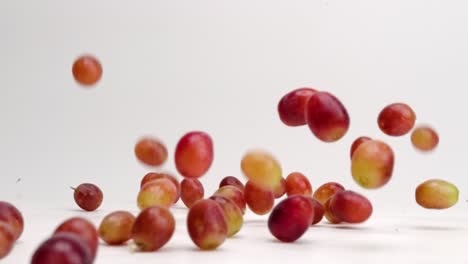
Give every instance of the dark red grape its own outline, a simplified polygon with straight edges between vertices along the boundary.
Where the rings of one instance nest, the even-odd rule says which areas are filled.
[[[93,263],[93,258],[89,248],[83,240],[75,234],[65,233],[61,233],[53,236],[45,241],[37,248],[32,257],[31,264],[89,264]]]
[[[305,113],[307,103],[309,99],[317,90],[310,88],[300,88],[290,92],[283,96],[278,104],[277,108],[279,116],[281,120],[285,125],[292,126],[300,126],[306,124]]]
[[[306,118],[308,126],[314,135],[319,139],[325,142],[333,142],[342,138],[348,130],[350,123],[350,119],[346,109],[342,103],[333,95],[327,92],[317,92],[312,95],[308,101],[306,109]]]
[[[56,228],[53,234],[64,233],[69,233],[74,234],[81,238],[86,244],[89,248],[93,259],[94,259],[97,253],[98,245],[98,234],[94,224],[87,220],[83,218],[79,217],[74,217],[65,221]]]
[[[228,177],[223,178],[219,185],[219,188],[224,187],[222,186],[230,185],[238,188],[242,191],[244,191],[244,186],[240,180],[233,176],[226,176]]]
[[[342,222],[342,220],[335,215],[333,213],[330,209],[330,203],[333,196],[328,199],[323,206],[324,208],[324,215],[329,222],[329,223],[334,224],[338,224]]]
[[[416,116],[413,110],[407,104],[401,103],[394,103],[385,107],[380,113],[378,117],[378,124],[380,129],[386,134],[392,136],[402,136],[408,133],[414,127]]]
[[[310,198],[311,201],[313,205],[314,209],[314,218],[312,224],[313,225],[314,225],[318,223],[323,219],[324,213],[324,208],[322,204],[316,200],[312,198]]]
[[[74,189],[74,199],[77,205],[81,208],[86,211],[93,211],[97,209],[101,205],[103,198],[103,194],[99,187],[93,184],[89,183],[84,183],[75,188]]]
[[[12,229],[14,234],[15,240],[16,240],[20,237],[23,232],[24,226],[24,222],[23,217],[21,213],[15,206],[10,203],[4,201],[0,201],[0,222],[3,222],[11,226]]]
[[[293,242],[300,238],[308,229],[314,219],[314,208],[309,197],[299,195],[295,195],[287,198],[280,202],[273,210],[268,220],[268,226],[271,233],[279,240],[285,242]]]
[[[204,188],[200,181],[197,179],[193,179],[185,178],[181,183],[181,199],[188,209],[189,208],[196,202],[204,198]]]
[[[12,227],[6,223],[4,222],[0,222],[0,260],[6,257],[11,251],[14,245],[15,241],[15,234]]]

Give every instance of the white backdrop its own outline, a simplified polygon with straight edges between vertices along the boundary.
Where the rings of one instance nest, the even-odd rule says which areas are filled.
[[[136,208],[135,199],[141,177],[149,170],[136,161],[133,152],[134,143],[142,135],[155,135],[165,142],[171,154],[163,169],[175,172],[172,156],[177,139],[189,130],[202,130],[211,134],[215,145],[215,160],[207,175],[201,179],[208,193],[212,193],[223,176],[234,175],[244,180],[240,170],[240,159],[246,150],[259,147],[271,151],[281,162],[285,175],[292,171],[301,171],[309,177],[315,189],[324,182],[337,181],[370,197],[374,204],[376,214],[394,213],[451,214],[464,209],[468,179],[466,175],[467,128],[465,116],[468,58],[468,1],[414,0],[377,1],[373,0],[241,1],[206,0],[154,1],[51,1],[2,0],[0,4],[0,165],[1,171],[0,198],[24,206],[30,203],[63,201],[73,208],[72,194],[68,187],[84,182],[93,182],[102,187],[105,196],[103,206],[122,203],[122,208]],[[347,106],[351,119],[351,127],[345,138],[333,145],[319,142],[306,127],[292,128],[284,126],[277,117],[276,106],[280,97],[291,89],[308,86],[334,93]],[[389,184],[376,191],[365,191],[354,183],[350,174],[349,145],[360,134],[382,139],[393,145],[396,156],[394,175]],[[398,101],[409,103],[418,115],[417,123],[429,123],[439,131],[441,141],[437,151],[429,155],[423,155],[413,150],[409,137],[389,138],[380,132],[376,123],[378,112],[386,105]],[[453,209],[437,213],[419,208],[414,202],[414,189],[419,182],[431,178],[443,178],[456,184],[461,191],[459,204]],[[94,53],[103,64],[104,76],[94,89],[84,89],[76,84],[71,73],[72,62],[82,53]]]

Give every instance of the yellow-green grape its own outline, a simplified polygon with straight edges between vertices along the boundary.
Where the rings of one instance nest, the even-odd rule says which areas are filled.
[[[392,175],[394,163],[394,153],[389,145],[379,140],[370,140],[361,144],[355,151],[352,158],[351,172],[354,179],[361,187],[368,189],[376,189],[386,184],[390,179]]]
[[[437,146],[439,141],[439,139],[438,135],[436,131],[430,127],[426,126],[422,126],[417,128],[412,132],[411,137],[411,141],[414,147],[419,150],[425,152],[434,150]]]
[[[278,161],[270,154],[266,152],[262,151],[250,151],[243,156],[241,163],[241,168],[245,176],[251,181],[257,185],[267,188],[271,189],[275,189],[280,184],[282,177],[282,170],[280,165]]]
[[[416,200],[419,205],[425,208],[430,209],[446,209],[451,207],[457,203],[459,196],[459,192],[456,186],[449,182],[443,180],[437,179],[432,179],[426,181],[422,183],[416,188],[415,195]]]

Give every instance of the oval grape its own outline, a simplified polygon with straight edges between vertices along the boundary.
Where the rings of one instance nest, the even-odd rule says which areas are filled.
[[[293,242],[300,238],[308,229],[312,223],[314,218],[314,208],[309,198],[301,195],[294,195],[296,196],[291,196],[282,201],[277,205],[275,207],[271,213],[268,220],[268,227],[273,236],[274,236],[279,240],[283,242]]]
[[[313,197],[313,198],[319,202],[324,206],[328,199],[333,196],[336,192],[341,191],[346,189],[340,184],[335,182],[329,182],[322,185],[314,192]]]
[[[299,172],[293,172],[288,175],[286,179],[286,191],[288,196],[295,195],[300,195],[311,196],[313,191],[310,182],[307,177],[303,174]]]
[[[177,144],[175,152],[175,162],[177,170],[182,176],[190,178],[198,178],[205,174],[211,166],[213,159],[213,143],[211,138],[206,132],[195,131],[186,134],[181,138]]]
[[[84,183],[75,188],[74,189],[74,199],[77,205],[82,209],[86,211],[93,211],[99,208],[103,200],[103,194],[100,188],[94,184],[90,183]]]
[[[12,204],[8,202],[4,201],[0,201],[0,223],[5,223],[10,226],[11,226],[13,233],[14,233],[15,241],[22,235],[24,228],[24,220],[22,215],[20,211]]]
[[[93,257],[88,247],[82,239],[75,234],[65,233],[61,233],[55,235],[41,243],[34,253],[31,260],[31,264],[49,264],[53,263],[68,264],[89,264],[93,263]]]
[[[259,215],[263,215],[269,213],[272,209],[274,205],[275,198],[272,190],[263,188],[254,184],[252,181],[248,181],[245,187],[244,196],[246,202],[251,211]]]
[[[85,243],[89,247],[91,255],[93,259],[95,258],[97,253],[99,240],[97,231],[93,223],[83,218],[79,217],[74,217],[66,220],[57,227],[54,232],[54,235],[61,233],[66,233],[73,234],[81,238]]]
[[[306,124],[305,112],[308,100],[317,90],[310,88],[299,88],[288,93],[282,97],[278,104],[277,109],[280,119],[285,125],[290,126],[301,126]]]
[[[361,223],[367,220],[371,216],[373,209],[371,202],[367,198],[362,195],[352,191],[347,190],[345,191],[341,191],[335,194],[330,200],[329,209],[334,217],[348,223]]]
[[[168,208],[172,206],[177,196],[177,189],[171,180],[165,178],[162,178],[151,181],[143,186],[143,187],[139,192],[137,199],[137,203],[138,207],[142,210],[152,206],[162,206]]]
[[[274,189],[279,185],[282,178],[282,171],[281,167],[279,163],[271,154],[264,151],[255,150],[247,152],[242,159],[241,164],[241,168],[245,176],[251,181],[257,185],[270,189]]]
[[[149,207],[140,212],[140,213],[135,220],[132,230],[132,237],[138,249],[145,252],[156,251],[162,247],[172,238],[175,228],[175,219],[169,210],[163,207],[157,206]]]
[[[327,142],[334,142],[340,139],[345,135],[349,128],[350,120],[347,110],[337,97],[327,92],[317,92],[312,95],[308,101],[306,109],[306,117],[307,123],[310,129],[315,136],[322,141]]]
[[[422,183],[417,187],[415,192],[416,202],[421,206],[428,209],[445,209],[449,208],[453,206],[458,202],[459,196],[459,192],[457,187],[453,184],[444,180],[438,179],[432,179],[426,181]]]
[[[101,222],[99,226],[98,231],[100,238],[105,242],[110,245],[120,245],[126,242],[131,239],[131,235],[134,222],[136,218],[130,212],[126,211],[115,211],[105,216]]]
[[[392,148],[387,144],[381,141],[375,140],[370,140],[361,144],[354,153],[352,160],[351,170],[353,178],[361,187],[368,189],[373,189],[380,188],[388,182],[392,176],[394,164],[394,154]]]
[[[139,140],[134,147],[134,151],[135,155],[138,160],[146,165],[151,166],[162,166],[167,159],[168,154],[166,146],[159,140],[155,138],[149,137],[144,137]]]
[[[212,250],[218,248],[226,239],[228,235],[228,227],[223,209],[216,201],[209,199],[205,199],[197,202],[190,208],[187,218],[187,228],[190,237],[196,246],[203,250]]]
[[[186,206],[187,208],[191,208],[195,202],[204,198],[204,188],[201,182],[197,179],[193,179],[185,178],[181,183],[181,198],[183,202]]]

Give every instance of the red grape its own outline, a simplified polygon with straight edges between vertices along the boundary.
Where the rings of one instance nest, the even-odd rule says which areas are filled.
[[[277,185],[273,190],[275,198],[276,199],[281,198],[286,192],[286,180],[283,178],[282,177],[280,181]]]
[[[286,198],[277,205],[275,207],[271,213],[268,220],[268,226],[271,233],[279,240],[283,242],[293,242],[300,238],[308,229],[312,223],[314,218],[314,208],[308,197],[301,195],[296,195]]]
[[[140,191],[137,198],[137,204],[140,209],[144,209],[153,206],[162,206],[168,208],[172,206],[177,196],[177,189],[173,182],[167,178],[162,178],[153,180],[144,185]]]
[[[310,199],[311,203],[312,202],[314,209],[314,218],[312,224],[313,225],[317,224],[318,223],[323,219],[324,213],[324,208],[322,204],[315,199],[311,198]]]
[[[174,202],[175,203],[179,200],[180,196],[180,186],[179,182],[175,176],[169,173],[165,173],[149,172],[151,173],[147,173],[142,179],[140,184],[140,188],[143,188],[144,185],[154,180],[162,178],[166,178],[170,180],[175,186],[177,190],[177,194],[176,198]]]
[[[348,130],[350,122],[349,116],[345,107],[335,96],[327,92],[316,92],[310,98],[307,104],[306,111],[306,120],[309,127],[313,134],[319,139],[325,142],[333,142],[342,138]]]
[[[20,237],[23,232],[24,226],[24,222],[23,217],[21,213],[15,206],[10,203],[4,201],[0,201],[0,222],[3,222],[11,226],[14,234],[14,239],[16,240]]]
[[[75,79],[78,83],[85,86],[89,86],[93,85],[98,82],[101,78],[103,70],[101,65],[99,61],[94,57],[90,55],[84,55],[76,59],[72,67],[72,72]]]
[[[175,164],[178,171],[182,176],[190,178],[199,178],[207,172],[211,166],[214,154],[212,138],[207,133],[198,131],[186,133],[177,144],[175,152]]]
[[[315,92],[317,91],[311,88],[300,88],[290,92],[283,96],[278,104],[277,109],[281,120],[285,125],[292,126],[300,126],[306,124],[305,116],[305,112],[308,100]]]
[[[329,198],[333,196],[336,192],[341,191],[346,189],[340,184],[335,182],[329,182],[322,185],[314,192],[313,197],[313,198],[319,202],[323,205],[325,205],[325,204]]]
[[[50,264],[54,263],[67,264],[89,264],[93,263],[93,258],[89,248],[81,238],[74,234],[66,233],[61,233],[53,236],[45,241],[37,248],[32,257],[31,264]]]
[[[230,185],[238,188],[242,191],[244,191],[244,186],[240,180],[233,176],[226,176],[228,177],[223,178],[219,185],[219,188],[224,187],[222,186]]]
[[[97,231],[94,225],[89,221],[83,218],[79,217],[74,217],[65,221],[56,228],[53,234],[66,233],[70,233],[76,235],[82,239],[86,244],[89,247],[92,258],[94,259],[97,253],[98,245],[99,240]]]
[[[312,194],[312,187],[309,181],[306,176],[305,176],[301,173],[297,172],[293,172],[288,175],[286,179],[286,191],[288,196],[295,195],[300,195],[311,196]]]
[[[6,257],[11,251],[14,245],[15,241],[15,234],[12,227],[6,223],[4,222],[0,222],[0,260]]]
[[[217,202],[221,207],[223,209],[226,220],[228,232],[228,237],[232,237],[233,236],[240,231],[241,228],[243,224],[243,214],[240,208],[231,200],[225,197],[219,196],[213,196],[209,198]]]
[[[200,181],[197,179],[193,179],[185,178],[181,183],[181,199],[188,209],[189,208],[196,202],[199,200],[203,199],[204,195],[204,188]]]
[[[262,215],[269,213],[273,209],[275,199],[274,194],[270,189],[266,189],[256,185],[252,181],[248,181],[245,187],[244,196],[246,202],[249,207],[255,214]]]
[[[138,160],[145,164],[149,166],[161,166],[167,159],[168,152],[165,145],[159,140],[155,138],[149,137],[144,137],[137,142],[134,148],[134,152]]]
[[[228,233],[228,227],[223,209],[216,201],[209,199],[205,199],[197,202],[190,208],[187,218],[187,226],[189,235],[196,246],[203,250],[210,250],[215,249],[223,243],[227,237]]]
[[[74,199],[77,205],[81,208],[86,211],[93,211],[97,209],[101,205],[103,198],[103,194],[99,187],[93,184],[89,183],[84,183],[75,188],[74,189]]]
[[[124,211],[115,211],[105,216],[101,222],[98,230],[100,238],[108,244],[111,245],[120,245],[126,242],[131,239],[131,235],[134,222],[135,218],[130,212]]]
[[[237,188],[233,186],[224,186],[218,189],[214,194],[214,195],[223,196],[227,198],[232,200],[241,210],[244,214],[246,207],[246,203],[245,201],[243,192],[241,191]]]
[[[328,221],[332,224],[338,224],[342,222],[342,220],[340,219],[335,215],[333,213],[330,209],[330,207],[331,199],[334,195],[331,197],[325,202],[324,207],[324,215]]]
[[[338,219],[348,223],[361,223],[367,220],[371,215],[373,210],[371,202],[367,198],[362,195],[352,191],[347,190],[338,192],[330,199],[329,208],[332,215]]]
[[[394,103],[385,107],[380,113],[378,117],[378,124],[380,129],[386,134],[390,136],[401,136],[407,134],[413,127],[415,123],[416,117],[414,112],[407,104],[401,103]]]
[[[135,220],[132,230],[132,237],[139,250],[144,251],[156,251],[166,244],[171,238],[175,229],[175,219],[169,210],[163,207],[157,206],[147,208],[140,212],[140,213]]]

